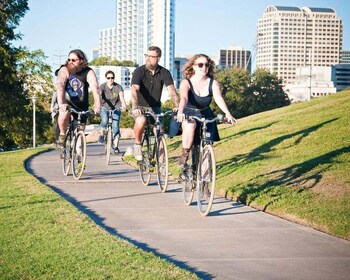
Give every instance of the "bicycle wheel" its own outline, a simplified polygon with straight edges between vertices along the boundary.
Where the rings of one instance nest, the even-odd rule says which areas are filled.
[[[212,145],[206,144],[200,154],[197,169],[197,202],[199,211],[202,216],[206,216],[210,212],[213,202],[215,192],[216,172],[216,165],[214,151]]]
[[[182,179],[182,184],[183,198],[185,205],[188,206],[192,203],[194,195],[195,187],[195,173],[194,173],[197,154],[198,152],[198,146],[193,146],[195,147],[192,147],[187,167],[182,171],[182,175],[181,176],[183,180]]]
[[[62,169],[64,176],[67,176],[69,173],[70,168],[71,164],[71,148],[72,134],[70,130],[67,131],[69,132],[67,132],[64,144],[64,149],[61,155],[62,161]]]
[[[73,177],[78,181],[81,177],[85,168],[86,158],[86,139],[85,135],[83,131],[79,131],[76,135],[73,146],[72,155],[72,169]]]
[[[168,185],[169,170],[168,159],[168,153],[166,140],[164,136],[160,136],[158,140],[158,142],[156,152],[157,173],[158,184],[160,189],[163,193],[166,192]]]
[[[110,162],[111,149],[112,143],[112,133],[111,129],[109,129],[107,130],[106,141],[106,162],[108,166]]]
[[[138,162],[139,170],[140,177],[143,184],[143,185],[148,186],[151,176],[150,163],[150,159],[149,154],[150,156],[150,151],[151,147],[150,146],[150,142],[148,137],[145,137],[142,148],[143,160]]]

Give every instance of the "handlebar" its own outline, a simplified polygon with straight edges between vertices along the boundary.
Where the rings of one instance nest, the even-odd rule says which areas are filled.
[[[94,114],[96,113],[92,110],[83,111],[79,111],[71,107],[70,106],[69,111],[75,113],[79,115],[85,115],[89,116]]]
[[[156,120],[157,117],[162,117],[172,113],[172,110],[168,110],[164,112],[162,112],[159,114],[154,114],[153,112],[147,111],[143,113],[146,115],[151,116]]]
[[[209,124],[207,123],[212,123],[217,121],[221,122],[225,122],[226,117],[225,119],[222,114],[218,114],[215,118],[211,119],[206,119],[203,117],[199,118],[201,117],[193,116],[186,116],[187,119],[192,120],[196,120],[202,123]]]

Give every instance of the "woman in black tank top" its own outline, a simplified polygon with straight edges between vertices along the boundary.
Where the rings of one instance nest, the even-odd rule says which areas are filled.
[[[209,118],[214,117],[213,111],[211,110],[210,105],[213,99],[218,106],[225,114],[225,116],[232,124],[236,122],[229,110],[224,100],[218,82],[213,78],[214,70],[214,63],[206,54],[197,54],[190,59],[184,66],[183,69],[186,79],[183,80],[180,85],[180,100],[179,109],[177,113],[177,121],[182,123],[182,154],[179,160],[179,164],[181,167],[185,167],[193,141],[198,145],[200,141],[199,126],[195,121],[185,120],[184,115],[194,115],[201,117]],[[208,124],[208,131],[210,134],[209,140],[213,141],[220,141],[216,122]]]

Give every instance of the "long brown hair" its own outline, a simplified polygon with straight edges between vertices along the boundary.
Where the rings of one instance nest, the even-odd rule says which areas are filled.
[[[207,60],[209,64],[209,67],[207,75],[210,78],[214,78],[214,68],[215,64],[213,60],[208,56],[204,54],[196,54],[188,60],[188,62],[184,65],[182,69],[184,77],[188,79],[192,77],[194,75],[194,71],[193,66],[198,58],[203,57],[205,57]]]

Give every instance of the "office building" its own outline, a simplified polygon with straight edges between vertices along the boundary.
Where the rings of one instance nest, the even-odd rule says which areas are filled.
[[[246,50],[243,50],[243,47],[239,46],[230,46],[228,49],[224,50],[220,50],[220,54],[219,67],[222,68],[234,67],[243,68],[250,72],[251,72],[251,63],[252,61],[251,56],[251,52]]]
[[[347,64],[343,63],[341,64],[339,64],[332,66],[332,78],[335,84],[338,93],[339,90],[340,91],[350,88],[350,63]]]
[[[144,55],[148,47],[152,45],[158,46],[162,51],[162,56],[159,64],[172,71],[173,67],[175,42],[175,0],[116,0],[116,27],[112,28],[100,30],[99,39],[99,44],[100,56],[106,56],[120,61],[127,60],[133,61],[137,65],[142,65],[145,61]]]
[[[116,37],[116,29],[114,26],[113,28],[109,28],[103,29],[99,31],[99,57],[109,57],[111,60],[116,59],[116,48],[117,44]]]
[[[350,64],[350,51],[348,50],[342,50],[341,52],[340,63],[343,64]]]
[[[284,84],[293,84],[296,76],[296,68],[308,66],[311,62],[312,67],[323,67],[338,64],[340,59],[340,52],[342,48],[342,21],[333,9],[327,8],[319,8],[270,6],[265,9],[262,18],[258,20],[257,37],[257,53],[256,66],[267,69],[276,74],[282,79]]]

